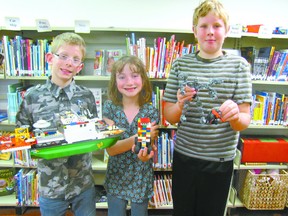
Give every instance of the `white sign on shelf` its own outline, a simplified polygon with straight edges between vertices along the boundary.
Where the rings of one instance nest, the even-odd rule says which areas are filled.
[[[78,33],[90,33],[90,21],[86,20],[75,20],[75,32]]]
[[[234,24],[230,26],[230,29],[228,33],[228,37],[239,38],[241,38],[242,34],[242,25],[240,24]]]
[[[45,19],[37,19],[36,21],[37,31],[40,32],[49,32],[53,30],[51,29],[49,21]]]
[[[271,27],[269,26],[261,25],[258,32],[258,38],[271,39],[272,37],[272,33],[273,31]]]
[[[19,31],[21,30],[20,23],[20,18],[18,17],[5,17],[5,22],[7,31],[8,30]]]

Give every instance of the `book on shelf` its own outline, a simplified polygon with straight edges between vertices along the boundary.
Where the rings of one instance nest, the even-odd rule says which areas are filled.
[[[266,121],[267,104],[267,97],[263,95],[259,94],[256,94],[256,99],[259,103],[260,102],[259,118],[260,122],[258,122],[262,125],[264,125],[264,124]]]
[[[267,74],[267,79],[269,80],[273,80],[274,78],[272,74],[273,74],[273,69],[277,63],[277,60],[278,62],[280,55],[281,57],[281,52],[277,50],[275,50],[270,62],[268,67]]]
[[[1,122],[8,119],[8,114],[7,110],[0,110],[0,122]]]
[[[25,86],[24,87],[22,83],[14,83],[16,84],[11,84],[7,86],[7,98],[8,104],[7,108],[8,112],[8,122],[11,123],[16,123],[16,115],[18,111],[20,105],[23,99],[25,93],[28,88],[32,86],[31,85]]]
[[[7,160],[7,161],[11,159],[12,154],[13,153],[9,152],[2,153],[4,152],[0,153],[0,160]]]
[[[163,175],[155,175],[154,178],[153,190],[154,190],[153,196],[149,204],[156,208],[158,208],[162,206],[172,205],[173,204],[172,193],[172,179],[171,175],[165,174]]]
[[[268,112],[266,123],[266,125],[273,125],[274,123],[275,106],[276,98],[276,92],[268,92],[268,110],[267,114]]]
[[[252,79],[261,80],[266,80],[269,67],[269,65],[273,56],[275,49],[275,47],[274,46],[270,46],[268,47],[261,47],[259,50],[258,54],[255,59],[252,73]]]
[[[104,50],[103,58],[104,66],[102,71],[102,75],[106,76],[110,76],[111,74],[112,66],[114,62],[120,59],[123,55],[123,51],[120,49],[111,49],[109,50]]]
[[[285,94],[279,93],[276,92],[276,96],[274,112],[273,119],[274,123],[272,124],[276,125],[280,125],[281,121],[282,110],[283,108],[285,96]]]
[[[3,44],[1,39],[0,42],[0,75],[4,75],[4,69],[5,71],[4,67],[5,69],[4,64],[4,49]]]
[[[89,88],[92,93],[93,93],[95,100],[97,110],[98,118],[102,119],[102,89],[100,88],[90,88],[92,87]]]
[[[95,50],[95,56],[93,70],[94,68],[94,73],[92,74],[101,76],[102,74],[102,70],[104,69],[103,66],[104,68],[103,56],[104,50]]]
[[[286,54],[282,51],[275,51],[274,55],[276,53],[278,53],[274,59],[276,61],[273,61],[271,68],[271,76],[270,80],[276,80],[278,75],[277,74],[277,70],[282,59],[282,57]]]
[[[0,171],[0,196],[2,196],[9,195],[14,193],[15,183],[14,174],[15,176],[15,168],[1,168]]]
[[[288,69],[288,53],[286,53],[284,57],[285,57],[281,63],[280,65],[279,63],[279,73],[277,74],[278,76],[277,75],[277,80],[282,81],[287,81]]]
[[[263,116],[261,118],[262,125],[266,125],[266,124],[268,120],[268,114],[269,116],[268,112],[270,112],[269,109],[269,93],[264,91],[260,91],[256,90],[255,95],[256,93],[256,100],[257,100],[264,105],[259,106],[262,107],[262,111],[260,107],[260,112],[263,114],[259,116]]]
[[[175,136],[175,130],[172,130],[168,132],[164,131],[162,131],[159,135],[155,144],[157,147],[157,152],[158,153],[154,154],[153,161],[153,167],[157,169],[169,169],[172,167],[173,157],[174,145],[174,141],[173,137]]]
[[[45,54],[51,50],[50,41],[47,39],[40,39],[32,40],[28,38],[24,38],[21,36],[17,35],[13,38],[8,38],[10,37],[3,35],[2,40],[4,49],[4,53],[6,72],[6,76],[50,76],[49,66],[45,59]]]
[[[169,40],[165,37],[160,37],[154,38],[153,42],[154,42],[152,47],[147,47],[145,38],[136,39],[134,32],[131,37],[126,37],[126,49],[127,55],[133,55],[137,56],[141,59],[146,67],[146,69],[150,78],[167,78],[169,75],[172,63],[175,59],[182,56],[187,54],[196,52],[198,49],[198,45],[188,44],[185,45],[185,40],[177,41],[175,35],[171,35]]]
[[[275,67],[275,73],[274,71],[275,75],[275,76],[276,81],[281,74],[281,71],[284,66],[285,66],[285,62],[287,61],[286,58],[288,58],[288,52],[286,51],[282,51],[281,54],[281,59],[280,57],[279,62],[278,64],[276,69]]]
[[[15,203],[19,206],[23,206],[27,205],[32,206],[37,206],[39,205],[38,196],[39,198],[38,191],[38,176],[37,171],[38,170],[34,169],[21,168],[15,175],[14,177],[16,182],[15,183],[16,195],[17,203]]]
[[[247,60],[247,61],[251,66],[251,72],[252,74],[254,63],[254,62],[256,55],[256,50],[255,46],[250,46],[246,47],[242,47],[240,48],[241,56]]]

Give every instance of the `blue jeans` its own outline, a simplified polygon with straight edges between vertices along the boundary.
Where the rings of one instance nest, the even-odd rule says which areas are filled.
[[[108,204],[108,216],[126,216],[126,209],[128,202],[127,200],[124,200],[108,194],[107,196]],[[148,199],[146,199],[141,203],[139,203],[131,202],[131,216],[148,216]]]
[[[77,196],[72,198],[68,200],[66,200],[63,198],[56,199],[52,199],[41,197],[39,197],[39,202],[41,214],[41,216],[65,216],[65,214],[70,204],[71,206],[71,211],[73,212],[75,216],[96,216],[96,191],[94,187],[85,191]]]

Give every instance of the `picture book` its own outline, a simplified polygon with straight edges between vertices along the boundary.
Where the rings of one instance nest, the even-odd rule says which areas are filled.
[[[13,168],[1,168],[0,171],[0,196],[8,195],[14,193],[15,182],[14,177],[15,173],[15,169]]]
[[[123,53],[124,52],[120,49],[116,49],[112,50],[105,50],[104,53],[103,57],[104,67],[103,73],[102,75],[106,76],[110,76],[111,74],[112,67],[113,63],[122,57]]]
[[[254,62],[256,54],[256,50],[255,46],[250,46],[248,47],[242,47],[240,48],[241,54],[242,57],[246,59],[251,66],[251,73],[253,70]]]

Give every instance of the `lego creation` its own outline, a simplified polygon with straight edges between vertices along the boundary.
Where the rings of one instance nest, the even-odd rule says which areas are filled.
[[[151,125],[150,118],[139,118],[138,121],[138,128],[137,135],[138,135],[135,139],[135,147],[134,151],[137,155],[138,154],[140,150],[145,148],[145,147],[149,148],[147,150],[148,155],[152,149],[151,142]]]
[[[50,123],[44,120],[39,120],[33,125],[34,129],[33,132],[29,132],[28,127],[24,126],[15,129],[15,133],[2,135],[0,139],[0,153],[15,151],[17,150],[30,149],[31,156],[37,158],[51,159],[61,157],[63,157],[95,151],[109,147],[115,144],[122,134],[123,130],[113,126],[109,126],[103,121],[97,118],[93,119],[89,119],[84,116],[80,116],[72,112],[66,112],[65,114],[60,116],[57,129],[50,127]]]

